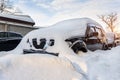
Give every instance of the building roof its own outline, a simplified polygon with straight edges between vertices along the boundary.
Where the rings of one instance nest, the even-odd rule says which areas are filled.
[[[31,17],[27,15],[22,15],[8,14],[4,14],[0,13],[0,20],[7,21],[20,23],[32,25],[32,27],[35,23]]]

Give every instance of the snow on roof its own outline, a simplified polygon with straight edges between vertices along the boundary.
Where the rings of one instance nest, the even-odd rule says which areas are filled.
[[[3,17],[12,19],[24,21],[32,23],[34,23],[34,22],[30,16],[26,15],[20,15],[10,14],[0,13],[0,16]]]

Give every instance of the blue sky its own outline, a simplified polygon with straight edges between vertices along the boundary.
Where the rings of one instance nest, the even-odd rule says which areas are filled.
[[[117,12],[119,17],[120,13],[120,0],[10,0],[13,1],[14,5],[20,9],[23,13],[31,16],[35,22],[36,24],[36,26],[46,26],[54,24],[59,21],[65,20],[68,19],[75,18],[88,17],[93,19],[99,22],[100,22],[100,21],[97,16],[97,15],[106,14],[113,12]]]

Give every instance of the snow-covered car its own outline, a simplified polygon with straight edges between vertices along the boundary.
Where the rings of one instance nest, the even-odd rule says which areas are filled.
[[[53,54],[66,53],[71,53],[71,50],[74,53],[78,53],[80,51],[87,52],[89,48],[89,50],[94,50],[92,51],[99,49],[107,49],[107,41],[105,33],[103,29],[100,24],[99,24],[93,20],[88,18],[74,18],[76,19],[71,19],[59,22],[53,25],[46,28],[45,28],[34,30],[29,33],[23,38],[21,42],[18,46],[14,51],[18,51],[18,49],[20,53],[49,53]]]
[[[117,45],[117,41],[116,36],[113,32],[109,32],[109,34],[107,31],[106,35],[109,48],[110,46],[111,48],[116,46]]]
[[[20,42],[22,38],[22,35],[18,33],[12,32],[0,32],[0,51],[8,51],[12,50],[17,47],[17,46]]]

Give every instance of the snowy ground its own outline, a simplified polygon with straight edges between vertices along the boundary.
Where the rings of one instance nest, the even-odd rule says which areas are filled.
[[[69,21],[64,21],[67,22],[67,25],[66,25],[64,23],[64,27],[61,22],[58,27],[57,29],[55,24],[53,27],[52,27],[44,29],[40,29],[33,31],[26,35],[18,46],[17,48],[12,51],[8,52],[0,52],[1,55],[0,60],[0,80],[119,80],[120,78],[120,53],[120,46],[110,49],[112,50],[101,51],[103,50],[98,50],[93,52],[89,51],[87,53],[79,52],[79,54],[75,54],[68,46],[68,45],[64,40],[69,37],[72,36],[80,34],[81,33],[77,33],[79,28],[80,20],[78,19],[74,22],[72,19],[72,24],[69,24],[72,26],[73,23],[77,24],[76,26],[77,30],[74,29],[74,31],[70,33],[67,32],[71,30],[73,28],[68,25]],[[51,47],[48,46],[46,50],[47,51],[53,52],[55,53],[59,53],[59,56],[55,56],[47,54],[21,54],[23,53],[23,49],[35,49],[32,44],[32,47],[29,45],[33,42],[31,41],[33,38],[37,38],[38,41],[38,43],[40,38],[46,38],[48,42],[50,38],[55,39],[55,45]],[[65,25],[66,26],[70,29],[67,31],[67,27],[64,28]],[[65,30],[63,30],[60,27],[61,25]],[[28,41],[29,38],[30,43],[27,43]]]
[[[22,55],[17,54],[19,55],[12,54],[4,56],[0,58],[0,80],[119,80],[120,78],[120,57],[120,46],[117,47],[112,49],[113,50],[103,51],[100,50],[95,52],[82,53],[82,52],[78,55],[69,55],[71,54],[66,55],[66,54],[59,57],[48,55],[40,54]]]

